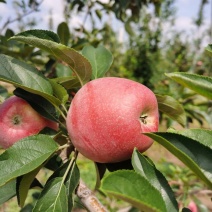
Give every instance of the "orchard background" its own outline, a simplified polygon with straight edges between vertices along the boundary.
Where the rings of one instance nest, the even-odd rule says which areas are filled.
[[[1,82],[0,93],[1,103],[11,95],[16,95],[29,101],[39,113],[61,124],[59,133],[48,129],[38,133],[37,142],[43,151],[36,157],[31,157],[36,148],[32,141],[32,137],[25,138],[7,150],[1,150],[0,161],[0,211],[37,211],[73,211],[86,210],[89,204],[83,200],[77,192],[78,185],[81,178],[86,185],[85,189],[91,189],[95,197],[110,211],[190,211],[186,207],[192,205],[199,211],[212,211],[212,205],[212,167],[211,162],[212,154],[212,107],[211,103],[212,95],[212,66],[211,59],[212,55],[211,36],[211,25],[204,31],[200,30],[204,22],[204,8],[210,6],[209,2],[204,0],[198,2],[200,6],[193,23],[196,32],[186,37],[186,32],[164,29],[165,24],[171,26],[176,22],[175,0],[153,1],[109,1],[105,3],[101,1],[63,1],[64,9],[64,21],[57,26],[57,30],[53,31],[53,24],[50,11],[49,20],[49,27],[45,29],[37,29],[39,17],[31,19],[31,15],[41,10],[43,1],[30,0],[28,1],[12,1],[16,9],[16,14],[6,21],[0,23],[0,78]],[[139,82],[147,86],[156,94],[160,113],[160,128],[158,133],[152,133],[148,135],[156,141],[145,153],[141,154],[135,149],[131,159],[122,163],[110,164],[101,164],[88,160],[79,154],[76,160],[76,155],[67,143],[67,133],[64,122],[66,112],[75,93],[88,81],[107,76],[126,78]],[[112,26],[111,19],[122,23],[127,34],[123,43],[119,41],[117,32]],[[84,23],[75,27],[69,25],[74,15],[82,17]],[[150,191],[144,196],[132,191],[134,179],[139,181],[136,189]],[[17,163],[20,157],[24,158],[25,165]],[[18,27],[15,31],[10,25],[17,22]],[[0,5],[7,5],[9,1],[1,0]],[[39,88],[33,83],[35,79],[39,82]],[[125,178],[125,182],[120,181],[120,175]],[[21,152],[19,148],[29,150]],[[26,164],[33,164],[29,168]],[[151,192],[147,185],[151,185]]]

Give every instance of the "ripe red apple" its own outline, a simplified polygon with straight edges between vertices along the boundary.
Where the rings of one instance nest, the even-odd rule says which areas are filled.
[[[33,109],[28,102],[23,99],[16,96],[12,96],[4,101],[2,105],[0,107],[0,146],[4,148],[8,148],[9,147],[19,140],[25,137],[36,134],[40,131],[46,127],[53,128],[51,129],[58,130],[58,125],[57,123],[47,119],[42,116]]]
[[[150,138],[141,133],[158,131],[159,117],[157,100],[153,92],[145,86],[139,83],[127,79],[111,77],[107,77],[94,80],[89,82],[80,89],[74,97],[68,112],[66,124],[67,124],[67,129],[72,142],[78,151],[91,160],[102,163],[109,163],[122,161],[131,158],[134,147],[136,147],[141,152],[143,152],[149,148],[153,142]]]
[[[190,202],[188,206],[189,209],[193,212],[198,212],[198,208],[195,202],[194,201],[190,201]]]

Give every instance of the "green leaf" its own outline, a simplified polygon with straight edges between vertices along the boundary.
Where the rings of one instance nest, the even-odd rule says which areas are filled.
[[[3,153],[0,156],[0,186],[17,177],[25,174],[30,172],[38,167],[45,161],[57,150],[58,146],[56,142],[53,139],[48,136],[44,135],[33,135],[35,136],[30,136],[23,139],[17,142]]]
[[[34,36],[32,37],[38,38],[43,40],[52,41],[58,43],[60,43],[60,39],[57,34],[51,31],[47,30],[40,30],[32,29],[34,30],[30,30],[20,33],[20,34],[25,37],[29,37]]]
[[[212,44],[209,44],[205,49],[206,53],[211,57],[212,57]]]
[[[41,96],[40,96],[36,94],[31,93],[20,88],[16,88],[13,93],[17,96],[22,98],[26,100],[37,112],[48,119],[55,121],[58,121],[58,114],[55,108],[51,103]]]
[[[166,211],[166,207],[163,200],[161,195],[158,190],[155,189],[149,182],[146,178],[133,171],[129,170],[120,170],[111,173],[104,178],[102,182],[101,190],[102,190],[108,194],[116,197],[130,203],[134,206],[142,211],[154,212],[158,211],[159,212],[164,212]]]
[[[211,150],[212,148],[212,130],[204,129],[187,129],[185,130],[172,130],[171,132],[180,134],[182,135],[190,138],[197,141],[202,144],[210,148]]]
[[[59,63],[58,62],[55,68],[56,68],[56,73],[57,77],[61,77],[72,76],[73,74],[72,70],[69,68],[69,66]]]
[[[203,96],[208,97],[206,98],[212,99],[212,78],[210,77],[193,74],[181,72],[176,72],[172,73],[169,73],[165,75],[167,76],[184,86],[187,87],[192,90]]]
[[[166,206],[166,210],[168,211],[177,212],[179,211],[178,206],[178,204],[176,200],[173,192],[166,179],[162,174],[162,173],[158,171],[150,159],[146,158],[136,150],[134,150],[132,157],[132,164],[136,172],[147,179],[151,185],[155,187],[161,194],[163,199]]]
[[[99,189],[101,184],[101,180],[103,177],[106,171],[106,167],[105,164],[96,162],[94,162],[96,173],[96,179],[95,190],[98,190]]]
[[[53,95],[53,91],[50,83],[49,82],[37,69],[30,65],[26,63],[6,55],[0,54],[0,80],[3,81],[10,83],[17,87],[21,88],[29,92],[42,96],[48,100],[49,101],[56,105],[59,105],[60,103],[59,99],[55,98]]]
[[[113,57],[110,51],[105,48],[104,46],[100,45],[96,48],[95,48],[92,46],[85,46],[82,50],[82,54],[88,59],[91,64],[92,68],[92,79],[103,77],[104,75],[109,69],[113,61]]]
[[[35,178],[38,173],[42,167],[42,165],[32,171],[18,178],[17,183],[18,181],[17,186],[17,195],[18,203],[20,207],[23,207],[26,199],[27,197],[27,195],[31,185]]]
[[[80,83],[78,79],[74,76],[70,76],[68,77],[64,77],[54,78],[55,81],[60,84],[66,89],[68,90],[69,89],[80,87]]]
[[[40,196],[33,209],[33,212],[38,212],[42,211],[49,212],[60,212],[58,211],[64,212],[68,212],[68,203],[66,189],[64,184],[63,183],[63,178],[61,177],[57,178],[55,178],[48,182],[46,186],[44,188]]]
[[[55,96],[64,104],[68,101],[69,96],[66,89],[55,80],[53,79],[49,79],[50,84],[51,83],[53,90]]]
[[[211,159],[212,151],[207,145],[203,145],[203,142],[197,142],[197,141],[179,134],[175,133],[163,133],[157,132],[159,133],[144,133],[163,146],[168,150],[180,160],[188,167],[202,180],[211,188],[212,188],[212,172]]]
[[[77,187],[79,183],[80,177],[80,173],[78,168],[76,164],[76,161],[74,161],[72,165],[68,175],[65,181],[65,184],[67,192],[67,196],[69,197],[68,202],[68,211],[72,211],[72,210],[74,203],[74,198],[75,190]]]
[[[159,110],[168,116],[172,119],[175,120],[183,126],[185,126],[186,122],[186,114],[183,107],[182,106],[179,102],[172,97],[171,96],[163,95],[156,95],[156,96],[158,103]]]
[[[63,22],[59,24],[57,29],[57,33],[59,36],[60,40],[62,44],[67,45],[69,41],[70,37],[70,33],[69,28],[66,22]]]
[[[16,179],[9,181],[8,183],[1,187],[0,188],[0,205],[7,201],[16,195]]]
[[[39,198],[36,204],[34,211],[44,211],[50,207],[49,211],[72,211],[73,203],[73,195],[78,184],[80,176],[78,167],[77,166],[75,160],[69,160],[60,167],[52,174],[48,180],[46,185]],[[64,198],[63,209],[59,209],[61,202],[60,202],[63,198],[65,194],[65,200]],[[54,183],[55,179],[57,183],[57,187],[52,190],[51,186],[53,185],[54,187]],[[54,194],[52,193],[55,192]]]
[[[41,30],[30,30],[16,35],[9,39],[20,41],[41,49],[46,51],[58,59],[64,62],[69,65],[71,69],[79,79],[81,85],[85,84],[87,82],[91,79],[92,72],[92,68],[91,65],[87,59],[82,55],[73,49],[61,44],[59,44],[55,42],[50,40],[46,40],[42,38],[39,37],[41,36],[36,36],[35,31],[39,32]]]

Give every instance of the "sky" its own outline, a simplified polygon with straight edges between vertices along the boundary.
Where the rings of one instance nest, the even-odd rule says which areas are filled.
[[[177,16],[175,28],[180,31],[184,30],[190,33],[196,33],[196,29],[192,23],[192,22],[197,16],[201,0],[176,0],[177,13],[176,18]],[[37,16],[39,22],[36,28],[39,29],[48,29],[49,17],[49,13],[51,9],[53,20],[54,26],[53,30],[56,31],[58,24],[64,21],[63,14],[63,0],[44,0],[40,9],[42,11],[27,17]],[[10,3],[12,1],[7,0],[7,4],[0,3],[0,15],[2,18],[0,21],[0,29],[5,22],[9,16],[12,17],[14,16],[10,14],[15,14],[15,13]],[[204,26],[199,30],[203,31],[207,28],[211,27],[212,17],[212,0],[208,0],[208,3],[204,9]],[[73,16],[69,25],[72,26],[80,26],[78,25],[83,22],[81,17]],[[120,23],[116,23],[116,28],[118,28],[120,32],[120,39],[123,39],[123,25]],[[16,31],[17,27],[17,23],[15,23],[10,25],[10,28]],[[166,26],[168,31],[172,26]],[[106,2],[108,0],[101,0]],[[85,23],[88,25],[89,27],[89,23]],[[212,40],[209,41],[212,42]]]

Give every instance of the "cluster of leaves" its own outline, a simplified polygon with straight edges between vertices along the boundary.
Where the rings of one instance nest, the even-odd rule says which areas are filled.
[[[113,58],[111,53],[103,46],[86,46],[79,52],[61,43],[58,35],[50,31],[38,30],[29,30],[11,37],[10,41],[22,42],[26,44],[43,50],[60,62],[60,66],[58,70],[60,76],[45,75],[40,72],[32,65],[10,56],[4,54],[0,55],[1,70],[0,75],[0,80],[14,85],[16,89],[14,91],[15,95],[20,96],[30,102],[43,116],[56,121],[60,124],[60,132],[44,131],[37,135],[24,138],[5,151],[0,156],[0,182],[1,204],[16,195],[20,206],[23,207],[29,190],[33,187],[39,187],[41,192],[35,205],[33,211],[71,211],[74,204],[75,191],[79,183],[80,171],[77,166],[77,153],[68,138],[67,131],[65,126],[66,112],[71,102],[72,92],[75,92],[88,81],[104,76],[111,66]],[[175,198],[174,193],[163,174],[156,167],[151,159],[141,154],[135,148],[131,161],[127,161],[120,164],[96,164],[97,170],[97,178],[96,189],[107,195],[112,195],[129,203],[140,210],[157,211],[179,211],[178,204]],[[211,144],[212,130],[191,129],[179,131],[174,130],[166,132],[150,133],[146,134],[165,148],[178,158],[202,180],[208,188],[212,189]],[[203,76],[185,73],[170,73],[166,75],[181,84],[210,99],[212,98],[212,78]],[[185,112],[179,102],[169,95],[157,95],[159,110],[182,125],[185,125]],[[36,177],[38,172],[45,168],[54,173],[42,185]],[[61,154],[64,150],[66,154],[66,162],[62,161]],[[211,54],[211,45],[206,50]],[[109,174],[103,175],[107,169]]]

